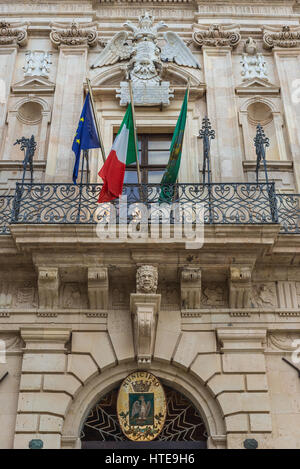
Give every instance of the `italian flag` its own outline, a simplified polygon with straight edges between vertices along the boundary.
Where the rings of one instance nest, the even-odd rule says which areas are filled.
[[[132,105],[129,103],[126,113],[107,159],[99,172],[99,175],[102,179],[104,183],[98,199],[98,203],[108,202],[121,196],[122,192],[126,165],[128,165],[136,162],[137,157],[135,139],[135,128],[133,118]]]

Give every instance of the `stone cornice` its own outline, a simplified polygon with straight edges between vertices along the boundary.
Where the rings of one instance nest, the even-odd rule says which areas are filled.
[[[27,33],[28,23],[9,23],[1,19],[0,24],[0,46],[7,45],[12,45],[25,46],[27,43]]]
[[[196,43],[195,44],[201,47],[205,46],[212,47],[229,47],[234,48],[241,42],[240,26],[236,25],[222,25],[218,24],[204,25],[198,25],[194,25],[193,41]]]
[[[52,23],[51,25],[52,29],[50,35],[51,41],[56,48],[63,45],[70,46],[83,46],[81,45],[95,46],[98,40],[97,31],[96,29],[97,23],[81,23],[79,24],[73,21],[72,23]]]

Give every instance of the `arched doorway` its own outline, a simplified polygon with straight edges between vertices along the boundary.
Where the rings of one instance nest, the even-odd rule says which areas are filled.
[[[153,442],[147,443],[140,443],[129,441],[122,432],[119,424],[116,410],[116,406],[119,386],[115,388],[100,399],[87,416],[81,431],[81,444],[83,449],[108,449],[112,448],[117,449],[138,448],[165,449],[205,449],[207,445],[208,434],[202,418],[199,412],[192,402],[185,396],[181,393],[167,386],[164,386],[167,404],[167,415],[164,427],[160,435]]]

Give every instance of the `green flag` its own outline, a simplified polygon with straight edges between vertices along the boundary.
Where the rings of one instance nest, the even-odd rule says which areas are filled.
[[[162,188],[159,200],[161,202],[171,203],[173,199],[174,190],[171,186],[176,183],[180,167],[182,150],[184,134],[186,123],[187,112],[188,102],[188,90],[187,88],[179,117],[174,132],[171,144],[170,151],[170,155],[169,160],[162,179],[161,184]]]

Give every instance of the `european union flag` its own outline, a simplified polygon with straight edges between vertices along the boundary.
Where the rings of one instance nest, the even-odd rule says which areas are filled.
[[[73,173],[73,181],[76,185],[78,174],[80,159],[81,150],[86,150],[94,148],[100,148],[100,143],[99,138],[96,127],[91,106],[90,98],[90,94],[88,93],[84,104],[79,123],[75,137],[73,143],[72,149],[75,154],[75,163]]]

